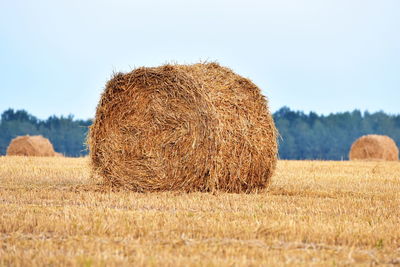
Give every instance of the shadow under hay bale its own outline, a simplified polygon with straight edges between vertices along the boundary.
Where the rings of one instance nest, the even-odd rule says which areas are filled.
[[[118,73],[108,82],[97,109],[95,120],[91,127],[88,140],[93,176],[100,177],[106,185],[120,187],[140,192],[174,190],[187,191],[202,191],[253,192],[267,187],[276,166],[277,156],[277,132],[265,98],[260,92],[259,88],[250,81],[215,63],[187,65],[169,65],[153,68],[139,68],[127,74]]]
[[[399,160],[399,151],[397,146],[393,139],[387,136],[379,135],[367,135],[361,137],[354,142],[351,147],[349,154],[349,160],[376,160],[395,161]]]
[[[12,140],[9,145],[7,149],[7,156],[32,156],[51,157],[56,156],[57,151],[55,152],[52,144],[48,139],[41,136],[19,136]]]

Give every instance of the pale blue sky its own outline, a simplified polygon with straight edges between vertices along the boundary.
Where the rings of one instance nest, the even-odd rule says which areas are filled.
[[[273,111],[285,105],[293,109],[323,113],[360,109],[372,111],[383,110],[390,113],[400,113],[400,0],[248,0],[244,1],[226,0],[205,0],[199,1],[181,0],[159,1],[153,0],[139,1],[109,0],[65,1],[43,0],[29,1],[16,0],[12,1],[0,0],[0,112],[8,108],[25,109],[42,119],[54,114],[59,115],[73,114],[78,118],[92,117],[105,83],[114,71],[127,71],[138,66],[156,66],[167,62],[192,63],[202,60],[217,61],[254,81],[268,97]]]

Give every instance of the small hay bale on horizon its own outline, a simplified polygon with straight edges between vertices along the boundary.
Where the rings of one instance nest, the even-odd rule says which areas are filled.
[[[51,157],[56,156],[53,146],[49,140],[40,135],[38,136],[32,136],[26,135],[28,136],[19,136],[13,139],[10,143],[7,149],[6,156],[30,156],[47,157]]]
[[[356,140],[352,145],[349,154],[349,160],[374,160],[395,161],[399,160],[399,150],[394,140],[387,136],[381,135],[365,135]]]
[[[93,177],[100,177],[106,186],[122,187],[132,191],[144,192],[174,190],[190,192],[199,191],[254,192],[268,187],[277,162],[277,132],[265,98],[258,87],[249,80],[216,63],[198,64],[190,65],[167,65],[152,68],[140,67],[127,74],[118,73],[108,82],[98,105],[94,122],[90,129],[88,140]]]

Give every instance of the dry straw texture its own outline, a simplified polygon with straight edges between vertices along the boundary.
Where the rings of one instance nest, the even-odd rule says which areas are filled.
[[[121,186],[138,192],[171,190],[194,191],[203,191],[252,192],[267,187],[275,168],[277,157],[277,133],[266,100],[257,87],[250,81],[215,63],[188,65],[167,65],[155,68],[139,68],[127,74],[116,74],[107,84],[97,109],[95,121],[91,128],[88,142],[94,176],[101,177],[107,186]]]
[[[387,136],[377,135],[366,135],[358,139],[352,144],[351,149],[349,155],[350,160],[378,160],[397,161],[399,158],[399,151],[397,146],[393,139]]]
[[[44,156],[42,157],[51,156],[55,156],[56,152],[55,152],[52,144],[48,139],[41,136],[19,136],[12,140],[10,144],[7,149],[7,155],[12,156]]]
[[[387,266],[400,267],[400,233],[399,228],[400,208],[400,166],[399,162],[331,161],[278,161],[277,168],[267,194],[188,193],[160,192],[145,194],[115,190],[105,191],[91,183],[87,158],[27,157],[0,157],[0,266],[178,266],[305,266]]]

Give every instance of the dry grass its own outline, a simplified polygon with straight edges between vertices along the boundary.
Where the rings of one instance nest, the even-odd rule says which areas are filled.
[[[90,189],[87,159],[0,157],[0,265],[97,265],[109,266],[134,264],[141,265],[258,265],[262,264],[279,265],[311,265],[330,266],[339,265],[400,264],[400,162],[314,162],[280,161],[270,189],[267,193],[259,194],[157,193],[103,192]]]
[[[246,192],[255,192],[267,188],[275,169],[277,160],[277,133],[272,116],[268,109],[266,100],[258,87],[249,80],[216,63],[202,63],[191,65],[168,65],[152,68],[142,67],[125,74],[118,73],[108,82],[98,105],[94,122],[90,129],[88,141],[94,177],[100,177],[106,186],[121,187],[137,192],[172,191],[192,192],[196,191],[209,192],[218,191],[239,193]]]
[[[370,160],[375,161],[379,160],[394,161],[399,161],[399,150],[394,140],[387,136],[381,135],[365,135],[356,140],[352,145],[349,154],[349,160]]]
[[[13,139],[10,143],[7,149],[7,155],[12,156],[34,156],[49,157],[56,156],[56,152],[54,150],[53,146],[50,141],[42,136],[32,136],[26,135],[28,136],[19,136]]]

